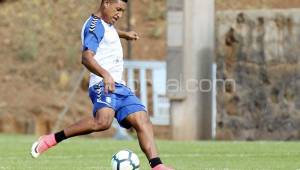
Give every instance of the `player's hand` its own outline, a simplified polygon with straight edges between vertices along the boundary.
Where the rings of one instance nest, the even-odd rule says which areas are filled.
[[[130,31],[126,33],[126,39],[129,40],[138,40],[139,38],[138,32],[137,34],[135,31]]]
[[[104,85],[105,89],[105,93],[112,92],[114,92],[115,88],[115,83],[112,77],[108,72],[107,74],[103,76]]]

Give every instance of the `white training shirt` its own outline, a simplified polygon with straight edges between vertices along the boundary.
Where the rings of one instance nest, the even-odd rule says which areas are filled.
[[[125,84],[122,78],[124,66],[123,57],[123,51],[120,39],[118,34],[114,26],[104,22],[102,19],[92,15],[85,23],[83,26],[81,35],[83,50],[92,50],[95,54],[94,58],[101,67],[108,71],[111,75],[115,82]],[[103,80],[103,78],[98,76],[91,72],[90,76],[89,87],[93,86]]]

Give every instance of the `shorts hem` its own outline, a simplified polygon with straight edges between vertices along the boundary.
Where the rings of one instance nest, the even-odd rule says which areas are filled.
[[[121,126],[127,129],[131,128],[132,126],[125,121],[126,118],[130,115],[137,112],[141,112],[142,111],[147,112],[147,111],[144,107],[143,105],[128,105],[130,106],[126,106],[117,111],[116,116],[115,116],[117,120]]]

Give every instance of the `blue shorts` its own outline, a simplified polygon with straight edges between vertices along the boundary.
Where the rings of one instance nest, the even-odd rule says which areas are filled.
[[[130,128],[131,126],[130,124],[125,121],[124,121],[126,117],[133,113],[141,111],[146,111],[145,107],[141,102],[129,88],[124,85],[119,83],[115,83],[115,90],[112,94],[111,92],[107,93],[104,90],[104,84],[105,83],[101,82],[89,88],[89,95],[92,102],[94,106],[93,107],[93,116],[95,117],[97,111],[103,108],[112,108],[115,112],[115,117],[121,126],[125,128]]]

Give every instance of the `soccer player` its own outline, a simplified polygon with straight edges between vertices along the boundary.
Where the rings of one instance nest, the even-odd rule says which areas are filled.
[[[126,8],[127,0],[102,0],[100,7],[84,24],[82,30],[82,64],[90,71],[89,94],[94,107],[93,112],[93,116],[87,117],[57,133],[41,136],[32,146],[31,154],[35,159],[42,153],[46,151],[60,142],[71,137],[107,130],[111,125],[115,116],[121,126],[125,128],[133,127],[136,131],[141,149],[148,158],[152,170],[173,170],[164,165],[160,159],[155,144],[153,134],[153,129],[145,108],[140,101],[129,88],[125,86],[122,78],[123,68],[123,54],[120,37],[130,40],[135,40],[139,38],[136,32],[132,32],[117,31],[113,26],[122,16]]]

